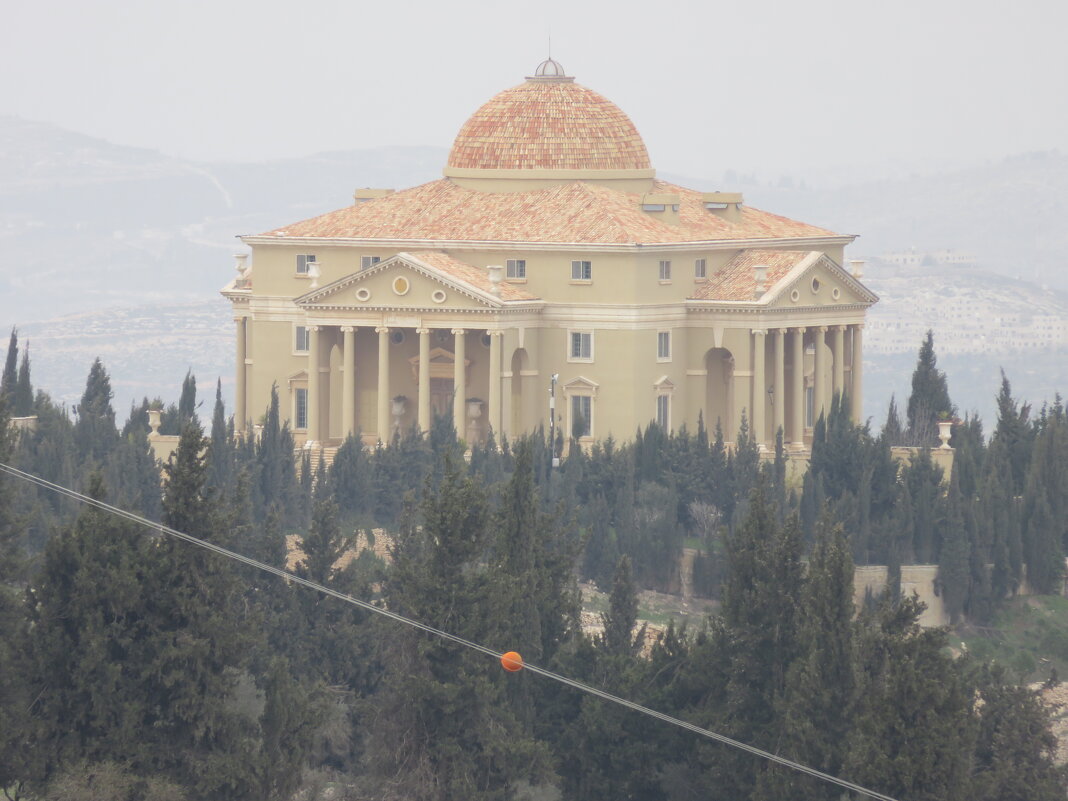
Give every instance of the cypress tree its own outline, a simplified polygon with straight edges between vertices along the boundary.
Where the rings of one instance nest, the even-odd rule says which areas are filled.
[[[28,344],[24,350],[13,395],[13,416],[22,417],[33,415],[34,396],[30,376],[29,349]]]
[[[18,360],[18,344],[17,329],[13,327],[10,336],[3,373],[0,377],[0,396],[10,401],[15,389],[17,382]]]
[[[920,349],[916,366],[912,378],[912,388],[907,407],[908,444],[925,446],[937,444],[937,423],[939,419],[954,415],[955,409],[950,399],[945,373],[937,369],[937,363],[933,343],[933,331],[929,330]]]
[[[115,415],[111,402],[113,397],[109,376],[99,358],[93,362],[87,379],[86,388],[79,403],[75,409],[76,421],[74,428],[74,437],[78,452],[82,459],[89,460],[102,464],[119,443],[119,434],[116,428]]]
[[[887,418],[882,431],[881,436],[888,446],[895,446],[904,444],[904,433],[902,429],[900,414],[896,405],[896,397],[892,395],[890,401]]]
[[[958,471],[955,467],[952,472],[947,501],[945,524],[943,531],[938,573],[946,612],[949,616],[951,623],[956,624],[963,613],[970,591],[970,555],[971,547],[965,525],[965,509],[959,485]]]

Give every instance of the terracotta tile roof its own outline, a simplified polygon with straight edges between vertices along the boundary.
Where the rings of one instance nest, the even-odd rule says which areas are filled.
[[[529,81],[499,93],[475,112],[460,129],[449,156],[448,166],[456,168],[508,169],[649,169],[650,163],[644,142],[630,119],[615,105],[599,94],[570,80],[552,81]]]
[[[761,249],[742,250],[725,267],[696,288],[690,298],[701,300],[756,301],[754,269],[757,265],[763,265],[767,267],[765,287],[768,291],[794,268],[813,255],[817,257],[822,254],[815,251],[777,251]]]
[[[833,232],[745,206],[738,221],[732,223],[705,209],[701,193],[655,180],[654,192],[677,192],[680,196],[679,224],[670,224],[640,210],[641,196],[586,182],[569,182],[530,192],[492,193],[462,188],[446,178],[275,229],[294,237],[610,244],[615,243],[675,243],[702,241],[834,236]]]
[[[488,271],[459,260],[442,251],[413,251],[397,254],[403,258],[408,258],[422,263],[459,283],[468,285],[489,294],[493,294],[493,285],[489,279]],[[519,287],[502,280],[499,286],[499,298],[504,301],[523,301],[538,300],[537,296],[531,294]]]

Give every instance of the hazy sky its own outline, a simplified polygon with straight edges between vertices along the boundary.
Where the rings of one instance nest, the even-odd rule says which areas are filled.
[[[494,93],[520,82],[545,55],[550,28],[553,54],[582,83],[606,95],[629,114],[643,134],[656,168],[699,176],[719,176],[725,169],[803,171],[846,164],[980,159],[1068,146],[1068,4],[1063,0],[899,0],[892,2],[845,0],[714,2],[552,0],[516,3],[499,0],[339,2],[188,0],[184,2],[37,0],[7,4],[0,34],[0,112],[42,120],[114,141],[204,160],[250,160],[387,144],[449,146],[463,120]]]

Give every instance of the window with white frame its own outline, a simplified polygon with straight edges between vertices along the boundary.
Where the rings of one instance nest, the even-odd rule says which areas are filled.
[[[315,264],[316,262],[316,256],[311,254],[298,254],[296,257],[296,273],[299,275],[308,275],[310,270],[310,265]]]
[[[526,279],[526,262],[522,259],[508,259],[506,262],[506,278],[511,279]]]
[[[697,258],[694,263],[694,277],[698,279],[702,279],[707,277],[707,263],[705,258]]]
[[[361,270],[365,270],[377,264],[381,261],[381,257],[376,255],[365,255],[361,257]]]
[[[671,333],[667,331],[661,331],[657,333],[657,357],[658,361],[671,361]]]
[[[671,260],[659,260],[659,281],[671,281]]]
[[[659,394],[656,399],[656,422],[658,426],[666,431],[670,431],[670,416],[671,396],[668,394]]]
[[[294,391],[294,428],[303,430],[308,428],[308,417],[307,388],[296,388]]]
[[[301,325],[294,326],[294,351],[300,353],[307,352],[309,349],[310,338],[308,328]]]
[[[589,361],[593,360],[593,337],[592,332],[570,332],[569,339],[569,360],[574,361],[576,360]]]
[[[592,397],[588,395],[572,395],[570,407],[570,432],[572,437],[578,438],[591,436],[592,428]]]
[[[592,280],[592,262],[585,260],[573,260],[571,263],[571,279],[575,281],[588,281]]]

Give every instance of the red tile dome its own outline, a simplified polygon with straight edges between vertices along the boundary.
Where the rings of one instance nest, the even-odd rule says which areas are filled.
[[[544,62],[534,77],[493,97],[471,116],[458,133],[447,162],[449,168],[499,170],[649,170],[651,166],[645,145],[635,126],[622,110],[598,93],[576,83],[554,62],[547,69]]]

